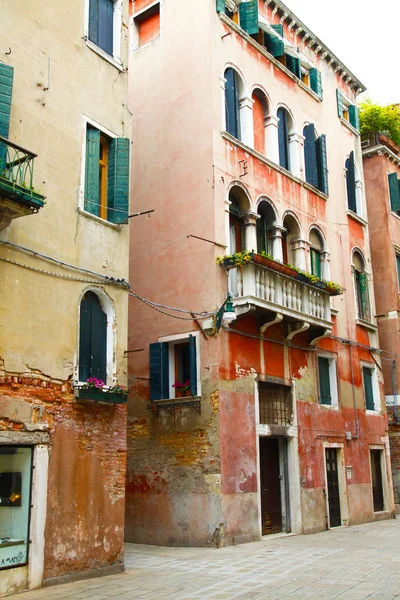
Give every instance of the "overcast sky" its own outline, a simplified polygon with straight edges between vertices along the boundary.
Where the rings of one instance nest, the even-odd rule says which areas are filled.
[[[400,0],[386,0],[381,4],[367,0],[336,0],[336,2],[323,0],[284,0],[285,4],[309,27],[367,88],[367,93],[373,102],[383,104],[400,103],[400,70],[399,66],[400,28]]]

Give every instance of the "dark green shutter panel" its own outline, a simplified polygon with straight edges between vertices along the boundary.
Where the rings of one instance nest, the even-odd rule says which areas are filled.
[[[99,17],[99,0],[89,0],[89,29],[88,34],[89,40],[98,45],[98,39]]]
[[[79,343],[79,382],[86,382],[90,375],[90,360],[91,354],[90,347],[91,325],[91,305],[90,292],[87,292],[82,299],[80,307],[80,320]]]
[[[113,0],[98,0],[99,4],[98,35],[98,46],[108,54],[111,56],[113,55]]]
[[[343,116],[343,107],[342,94],[340,90],[338,89],[336,90],[337,100],[337,109],[338,115],[341,119]]]
[[[322,134],[316,141],[317,168],[318,172],[318,187],[320,191],[326,194],[329,194],[328,177],[327,155],[326,144],[326,135]]]
[[[348,208],[354,212],[356,212],[356,199],[355,176],[354,152],[351,152],[346,162],[346,184],[347,190]]]
[[[318,188],[318,180],[317,159],[316,148],[315,129],[313,124],[309,124],[303,128],[304,144],[305,168],[306,180],[310,184],[317,188]]]
[[[150,400],[166,399],[169,398],[169,356],[168,343],[162,342],[154,343],[149,345],[150,353]]]
[[[278,122],[278,136],[279,158],[279,165],[286,169],[290,171],[289,146],[288,127],[286,111],[282,108],[279,108],[277,112]]]
[[[238,91],[237,87],[236,74],[233,69],[230,68],[225,71],[225,77],[226,81],[225,86],[225,107],[226,127],[226,131],[237,139],[240,139],[239,103]]]
[[[292,56],[288,54],[286,54],[286,66],[293,74],[299,78],[301,78],[300,59]]]
[[[399,183],[397,173],[392,173],[388,175],[389,189],[390,197],[391,209],[394,213],[400,210],[400,194]]]
[[[245,2],[243,0],[239,6],[240,25],[249,35],[257,34],[259,30],[258,23],[258,0],[249,0]]]
[[[89,212],[95,215],[99,216],[99,170],[100,148],[100,131],[88,125],[87,127],[86,142],[86,154],[85,177],[85,185],[84,208]]]
[[[108,220],[114,223],[126,223],[128,218],[129,204],[129,175],[130,153],[130,142],[128,138],[114,138],[110,141],[109,152],[108,179],[108,191],[107,195],[108,207]]]
[[[311,249],[311,271],[313,275],[319,278],[321,278],[321,257],[320,252],[312,248]]]
[[[322,357],[318,357],[319,382],[320,392],[320,400],[321,404],[330,405],[332,402],[330,385],[329,366],[329,359]]]
[[[369,297],[368,278],[366,272],[359,273],[359,278],[361,311],[360,318],[369,322],[370,318],[370,308]]]
[[[102,310],[98,296],[93,293],[89,292],[86,294],[91,294],[92,301],[91,302],[91,355],[90,376],[101,380],[106,384],[107,372],[107,316]]]
[[[225,15],[225,0],[216,0],[216,7],[217,13],[224,13]]]
[[[350,105],[348,109],[349,117],[349,121],[352,126],[358,131],[360,131],[360,124],[359,111],[358,107],[354,105]]]
[[[272,34],[264,33],[264,42],[267,49],[273,56],[278,58],[284,56],[284,42]],[[280,25],[270,25],[283,39],[283,25],[279,24]]]
[[[257,244],[257,252],[260,253],[263,251],[267,252],[267,238],[266,231],[267,225],[265,217],[262,214],[256,221]]]
[[[193,335],[189,335],[189,340],[190,362],[190,386],[191,396],[197,396],[197,371],[196,348],[196,339]]]
[[[321,74],[319,70],[315,68],[310,68],[309,72],[310,82],[310,88],[317,94],[322,98],[323,96],[322,81]]]
[[[14,70],[11,66],[0,63],[0,134],[2,137],[9,138],[9,133],[10,119],[12,95],[13,79]]]
[[[363,376],[366,407],[367,410],[375,410],[374,401],[373,389],[372,378],[372,369],[367,367],[363,367]]]

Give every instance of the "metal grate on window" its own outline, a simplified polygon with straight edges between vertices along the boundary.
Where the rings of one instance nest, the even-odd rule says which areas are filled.
[[[291,424],[293,417],[293,407],[291,393],[291,388],[277,384],[263,382],[259,382],[259,415],[261,424],[283,426],[287,426]]]

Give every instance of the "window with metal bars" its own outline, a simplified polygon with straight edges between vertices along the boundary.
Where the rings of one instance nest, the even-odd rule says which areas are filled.
[[[293,405],[291,392],[291,388],[283,385],[265,382],[259,382],[259,419],[261,424],[284,426],[289,426],[293,418]]]

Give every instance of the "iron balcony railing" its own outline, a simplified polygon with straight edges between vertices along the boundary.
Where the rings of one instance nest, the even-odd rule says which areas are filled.
[[[33,188],[34,160],[37,156],[36,154],[23,148],[0,135],[0,196],[30,203],[38,208],[44,205],[44,196]]]

